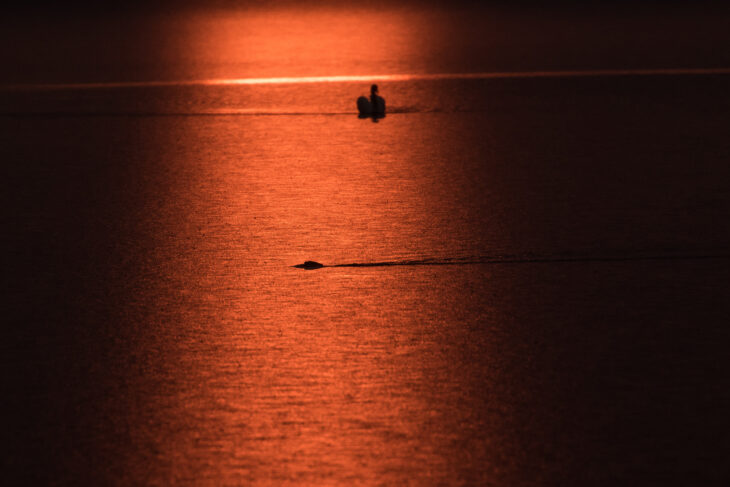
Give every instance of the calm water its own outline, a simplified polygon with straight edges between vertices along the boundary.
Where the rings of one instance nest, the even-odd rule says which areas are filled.
[[[726,482],[730,219],[730,103],[727,76],[662,76],[578,79],[418,80],[379,83],[391,112],[378,123],[355,116],[354,98],[368,90],[368,83],[123,87],[0,90],[0,159],[2,163],[3,336],[3,474],[14,483],[86,485],[708,485]],[[234,13],[223,11],[114,19],[26,20],[10,35],[21,39],[34,24],[45,37],[67,32],[36,65],[21,67],[18,53],[5,53],[5,83],[66,83],[367,74],[371,51],[383,74],[549,69],[723,66],[725,53],[688,63],[690,48],[719,35],[711,27],[677,47],[671,59],[647,40],[670,34],[636,29],[597,45],[590,27],[563,15],[545,20],[517,12],[446,11],[278,9]],[[540,63],[540,31],[577,24],[564,38],[547,42],[561,55]],[[180,34],[139,54],[148,32]],[[330,265],[388,263],[394,266],[293,268],[307,259]],[[673,13],[662,21],[695,28],[699,18]],[[59,53],[84,47],[94,54],[61,62]],[[531,33],[515,48],[505,25]],[[639,39],[636,57],[618,65],[630,41]],[[571,36],[587,36],[596,52],[573,45]],[[111,27],[140,34],[125,45]],[[361,24],[382,26],[381,37],[362,33]],[[647,16],[618,20],[643,27]],[[313,23],[327,27],[315,33],[305,28]],[[495,36],[476,35],[491,25]]]

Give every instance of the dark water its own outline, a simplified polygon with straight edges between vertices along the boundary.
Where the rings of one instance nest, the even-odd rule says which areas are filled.
[[[128,485],[721,485],[728,479],[727,360],[730,274],[730,160],[728,75],[522,79],[412,79],[379,83],[391,112],[377,123],[356,118],[354,100],[369,83],[335,82],[206,86],[180,85],[62,89],[2,89],[0,123],[3,282],[3,475],[13,484]],[[402,17],[407,10],[308,13],[286,10],[256,11],[274,26],[251,31],[250,16],[212,14],[171,19],[190,30],[185,49],[169,51],[171,71],[142,79],[115,71],[145,61],[133,54],[96,76],[87,60],[75,75],[48,61],[46,77],[18,69],[4,76],[8,84],[343,75],[362,74],[361,64],[343,63],[361,44],[346,22],[386,23],[386,40],[400,47],[383,56],[384,74],[427,72],[426,53],[446,62],[447,54],[413,45],[436,11]],[[464,32],[443,37],[438,46],[458,45],[460,56],[480,58],[479,71],[490,70],[481,43],[465,54],[476,27],[493,21],[481,11],[457,14],[439,29]],[[331,26],[300,47],[300,57],[283,55],[312,21]],[[430,72],[477,72],[464,60]],[[232,53],[238,34],[259,50]],[[217,42],[195,38],[196,28],[220,33]],[[703,63],[675,67],[721,67],[723,53]],[[314,271],[292,267],[308,259],[327,265]],[[641,55],[651,68],[658,59],[645,44]],[[523,59],[522,70],[546,68]],[[623,34],[627,38],[646,38],[639,30]],[[342,44],[339,51],[315,49]]]

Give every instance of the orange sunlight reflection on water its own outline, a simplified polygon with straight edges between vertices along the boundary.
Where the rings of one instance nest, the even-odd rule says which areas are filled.
[[[400,269],[386,273],[375,270],[305,272],[289,266],[315,256],[328,263],[410,256],[428,251],[445,252],[466,235],[449,229],[452,209],[440,174],[450,155],[440,147],[438,118],[415,130],[413,119],[385,120],[377,124],[354,117],[312,119],[219,117],[170,120],[167,125],[169,143],[160,145],[148,156],[158,161],[150,187],[165,190],[150,195],[151,212],[140,224],[155,236],[156,290],[141,298],[143,306],[155,309],[147,321],[158,325],[168,384],[173,388],[153,397],[160,427],[155,440],[163,458],[177,459],[171,471],[158,464],[156,477],[177,480],[195,478],[201,483],[275,482],[332,483],[389,481],[399,483],[427,474],[442,478],[454,473],[454,468],[487,472],[484,436],[497,425],[485,425],[480,411],[485,382],[463,374],[463,346],[489,355],[489,338],[461,328],[466,301],[442,296],[460,292],[456,270],[445,272],[452,277],[434,287],[434,269]],[[481,453],[470,459],[453,461],[467,446]],[[143,437],[149,424],[137,424]],[[471,422],[477,430],[461,428]]]
[[[167,59],[177,59],[182,63],[192,79],[222,78],[327,76],[355,75],[373,71],[386,73],[403,72],[403,67],[412,68],[404,72],[428,72],[428,44],[439,32],[433,29],[435,17],[433,12],[411,9],[388,8],[380,10],[337,7],[320,7],[316,8],[291,8],[255,9],[236,11],[202,11],[192,18],[183,18],[172,22],[180,22],[182,26],[172,25],[187,34],[169,46],[171,51]]]
[[[0,159],[4,161],[7,276],[10,339],[4,342],[9,413],[6,461],[14,484],[187,485],[631,485],[663,477],[684,485],[708,484],[724,475],[725,461],[717,426],[727,420],[721,401],[726,350],[729,235],[730,178],[725,54],[709,56],[728,34],[720,16],[706,36],[675,36],[683,22],[656,23],[653,15],[617,23],[623,13],[542,20],[514,9],[510,23],[497,20],[480,8],[448,9],[291,8],[141,12],[139,18],[30,19],[9,36],[7,61],[2,98]],[[377,73],[389,113],[381,120],[357,119],[354,100],[369,88],[367,73]],[[311,271],[292,267],[309,259],[327,265]]]

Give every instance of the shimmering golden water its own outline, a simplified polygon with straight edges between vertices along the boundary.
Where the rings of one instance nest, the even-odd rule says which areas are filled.
[[[450,69],[444,46],[469,46],[488,19],[467,11],[429,30],[440,11],[290,10],[172,15],[158,26],[187,34],[156,45],[148,58],[168,64],[135,65],[180,80],[361,74],[360,55],[385,67],[385,73],[413,73],[414,80],[384,80],[379,88],[393,110],[376,123],[356,118],[353,99],[369,87],[345,82],[235,86],[114,86],[1,94],[0,153],[3,165],[4,272],[6,329],[3,351],[7,425],[3,454],[7,477],[17,483],[115,485],[578,485],[672,482],[711,484],[724,473],[722,439],[728,275],[730,195],[727,95],[723,75],[560,79],[433,79],[417,75],[436,63],[442,73],[471,71]],[[329,264],[436,263],[443,264],[294,269],[307,259]],[[49,83],[107,82],[53,75]],[[478,42],[466,58],[489,62]],[[495,34],[482,43],[507,41]]]

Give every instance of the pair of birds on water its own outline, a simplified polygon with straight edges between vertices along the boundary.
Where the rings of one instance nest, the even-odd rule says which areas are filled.
[[[385,114],[385,100],[378,95],[378,88],[376,84],[371,85],[371,93],[370,98],[362,96],[357,99],[357,106],[360,115],[375,116]]]

